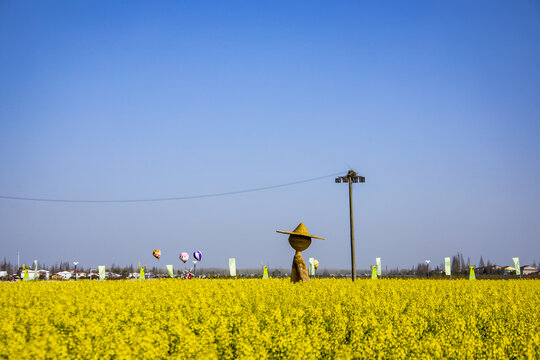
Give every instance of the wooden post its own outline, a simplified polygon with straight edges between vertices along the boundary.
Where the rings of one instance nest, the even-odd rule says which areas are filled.
[[[355,254],[354,228],[353,218],[352,187],[352,183],[353,181],[351,177],[349,177],[349,191],[350,223],[350,227],[351,249],[351,258],[352,276],[352,280],[353,282],[356,278]]]

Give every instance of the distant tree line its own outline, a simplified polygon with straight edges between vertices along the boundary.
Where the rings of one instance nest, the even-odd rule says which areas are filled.
[[[444,272],[444,263],[436,264],[431,264],[419,263],[409,269],[390,269],[386,268],[383,272],[383,276],[398,277],[400,276],[423,277],[431,276],[432,277],[442,276]],[[466,262],[463,253],[458,251],[451,259],[451,271],[454,276],[463,276],[468,275],[471,263],[469,256]],[[498,266],[494,264],[488,259],[486,263],[481,255],[476,270],[476,274],[495,275],[502,275],[503,271],[503,266]],[[67,261],[63,261],[51,265],[47,265],[42,263],[38,263],[38,269],[48,270],[53,274],[64,271],[73,271],[75,268],[74,264]],[[126,277],[130,274],[141,271],[139,267],[133,265],[125,266],[121,266],[113,264],[106,267],[106,271],[115,273]],[[345,277],[350,276],[350,269],[329,269],[319,269],[316,274],[317,277]],[[229,275],[229,270],[226,268],[207,268],[201,267],[196,269],[196,273],[205,275],[225,277]],[[0,265],[0,270],[6,271],[9,274],[14,274],[22,269],[22,264],[20,264],[19,269],[4,257]],[[262,268],[240,269],[237,269],[237,276],[257,276],[262,275]],[[290,269],[274,268],[269,268],[269,275],[273,277],[282,277],[290,275]],[[145,267],[145,272],[150,272],[154,274],[167,274],[167,269],[153,266],[151,267]],[[179,275],[185,270],[193,268],[189,266],[179,265],[174,267],[175,274]],[[97,272],[97,268],[81,267],[77,266],[77,270],[86,273]],[[371,269],[357,269],[358,276],[371,276]],[[33,263],[27,264],[27,268],[33,268]],[[537,267],[536,261],[531,265]]]

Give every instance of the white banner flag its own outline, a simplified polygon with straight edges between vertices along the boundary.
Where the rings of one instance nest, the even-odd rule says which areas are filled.
[[[105,266],[98,266],[99,278],[99,280],[105,280]]]
[[[173,278],[174,276],[173,269],[173,265],[166,265],[167,270],[170,277]]]
[[[513,260],[516,273],[516,275],[521,275],[520,266],[519,258],[518,257],[514,257]]]
[[[229,264],[230,276],[236,276],[236,267],[235,258],[230,258],[229,260]]]
[[[452,275],[451,274],[451,261],[450,257],[445,257],[445,274],[448,276]]]
[[[381,259],[379,256],[378,258],[376,258],[377,273],[377,277],[378,275],[380,278],[382,270]]]

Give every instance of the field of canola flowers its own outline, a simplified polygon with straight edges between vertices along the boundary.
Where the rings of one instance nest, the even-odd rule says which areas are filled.
[[[316,279],[307,284],[292,284],[287,280],[187,280],[167,279],[146,281],[104,281],[0,283],[0,359],[160,359],[167,358],[190,359],[309,359],[326,358],[392,359],[435,358],[472,359],[540,358],[540,280],[494,280],[490,281],[444,280],[359,280]]]

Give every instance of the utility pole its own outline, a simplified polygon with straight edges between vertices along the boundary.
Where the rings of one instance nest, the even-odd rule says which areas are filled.
[[[356,279],[355,251],[354,229],[353,216],[352,188],[352,183],[365,183],[365,177],[357,175],[355,171],[349,170],[346,176],[339,177],[335,179],[335,182],[338,183],[344,182],[349,184],[349,200],[350,222],[350,228],[351,250],[351,272],[352,282]]]

